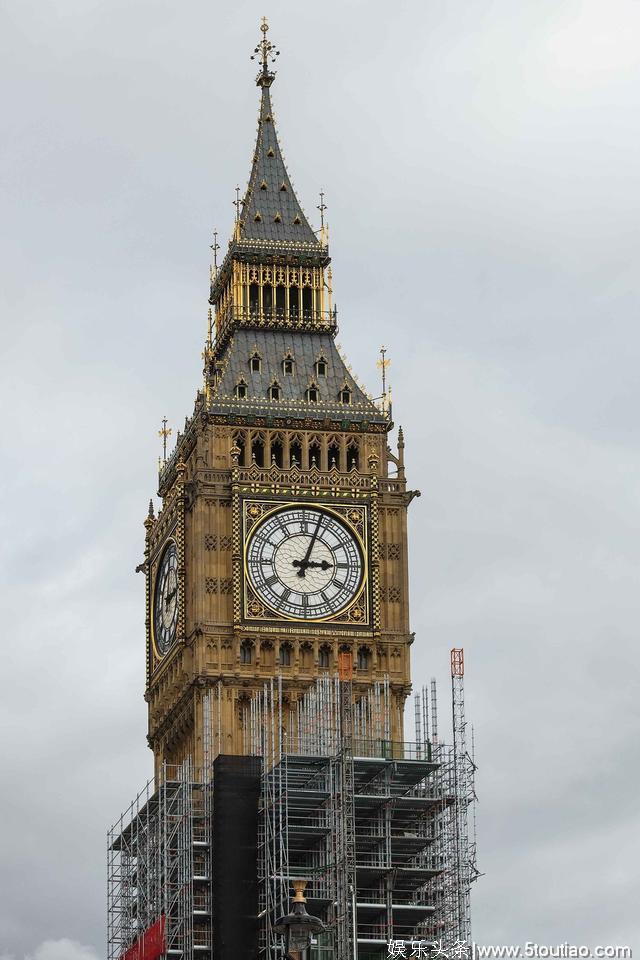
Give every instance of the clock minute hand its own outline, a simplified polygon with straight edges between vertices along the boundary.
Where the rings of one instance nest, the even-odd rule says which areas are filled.
[[[313,546],[317,538],[323,517],[321,513],[320,515],[316,527],[311,539],[305,555],[302,561],[300,561],[300,568],[298,571],[298,577],[305,577],[305,572],[307,565],[308,567],[309,559]]]

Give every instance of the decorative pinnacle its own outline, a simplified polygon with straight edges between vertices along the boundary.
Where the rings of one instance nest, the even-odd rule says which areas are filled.
[[[218,233],[217,229],[214,229],[213,234],[213,242],[210,246],[213,255],[212,274],[214,279],[217,275],[217,254],[220,249],[220,245],[218,243]]]
[[[323,190],[321,190],[319,195],[320,197],[320,203],[317,207],[320,213],[321,219],[321,229],[325,228],[324,227],[324,212],[326,211],[327,207],[324,202],[324,197],[325,195]]]
[[[295,894],[293,899],[293,903],[306,903],[306,897],[304,896],[304,892],[307,884],[307,880],[293,880],[292,884]]]
[[[390,401],[391,390],[387,391],[386,371],[391,362],[386,356],[387,350],[385,346],[380,347],[380,358],[377,362],[377,366],[381,370],[382,380],[382,397],[381,395],[383,413],[387,414]]]
[[[263,16],[260,28],[262,32],[262,39],[255,48],[251,58],[252,60],[259,59],[261,70],[256,79],[256,85],[263,87],[270,87],[275,78],[275,73],[269,70],[269,63],[275,63],[276,57],[280,55],[280,51],[275,49],[275,45],[271,41],[267,39],[267,35],[269,28],[267,18]]]
[[[163,460],[166,464],[167,456],[166,457],[167,450],[167,441],[168,437],[172,434],[172,428],[168,428],[167,425],[168,421],[165,416],[162,421],[162,429],[158,431],[158,436],[162,439],[163,443]]]

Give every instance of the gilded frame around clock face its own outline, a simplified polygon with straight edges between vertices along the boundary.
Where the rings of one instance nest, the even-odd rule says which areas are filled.
[[[179,607],[178,602],[178,557],[177,544],[171,537],[164,545],[156,567],[151,596],[151,638],[153,651],[156,659],[160,660],[167,655],[175,643],[177,632]]]
[[[306,501],[289,502],[245,499],[242,504],[243,576],[243,616],[246,621],[277,622],[287,621],[308,625],[341,623],[366,627],[370,622],[369,578],[369,517],[367,504],[329,504]]]

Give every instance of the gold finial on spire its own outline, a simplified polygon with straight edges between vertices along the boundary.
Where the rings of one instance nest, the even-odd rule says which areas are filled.
[[[384,344],[380,349],[380,358],[377,362],[377,366],[381,369],[382,381],[382,393],[381,397],[382,405],[382,413],[387,414],[389,409],[390,395],[390,389],[387,393],[386,370],[391,362],[386,356],[387,350]]]
[[[251,60],[258,59],[262,68],[256,79],[256,85],[264,87],[269,87],[275,78],[275,73],[269,70],[269,62],[274,63],[280,51],[275,49],[275,45],[267,38],[269,27],[267,18],[263,16],[260,28],[262,34],[262,38],[251,56]]]
[[[167,427],[168,420],[165,416],[162,421],[162,429],[158,431],[158,436],[162,439],[163,443],[163,462],[166,463],[167,457],[166,458],[167,446],[167,439],[172,433],[172,429]]]

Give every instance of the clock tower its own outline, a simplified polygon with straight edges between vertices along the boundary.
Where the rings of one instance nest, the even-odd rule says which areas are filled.
[[[275,53],[263,20],[262,39],[255,52],[260,64],[258,129],[247,190],[237,197],[235,221],[225,256],[212,266],[208,332],[204,352],[204,382],[172,454],[161,464],[158,492],[163,502],[157,518],[151,504],[145,524],[148,737],[158,778],[163,763],[179,764],[188,759],[201,769],[220,755],[248,754],[249,704],[267,681],[277,678],[282,690],[284,730],[295,736],[299,701],[317,678],[336,675],[339,655],[352,663],[355,702],[387,677],[390,691],[390,738],[401,742],[403,709],[410,688],[407,541],[406,511],[414,493],[406,489],[402,430],[398,431],[396,453],[388,445],[393,426],[388,395],[375,402],[358,383],[336,343],[337,311],[334,305],[326,226],[313,230],[296,195],[280,148],[271,96]]]
[[[322,193],[320,230],[313,230],[296,196],[279,143],[272,100],[274,50],[265,20],[255,53],[260,65],[258,129],[246,192],[237,191],[235,221],[222,262],[214,239],[202,386],[172,452],[161,460],[158,490],[162,503],[157,516],[151,501],[145,525],[147,739],[154,755],[154,774],[108,834],[108,960],[236,960],[277,960],[303,943],[299,918],[307,903],[316,935],[309,960],[385,960],[393,943],[429,945],[471,943],[470,886],[477,876],[472,814],[475,762],[466,745],[462,649],[453,649],[451,661],[453,745],[439,736],[436,682],[414,694],[415,740],[405,740],[403,714],[411,687],[407,533],[407,509],[417,492],[406,489],[403,430],[394,431],[382,348],[382,396],[375,400],[361,387],[336,342],[337,322]]]

